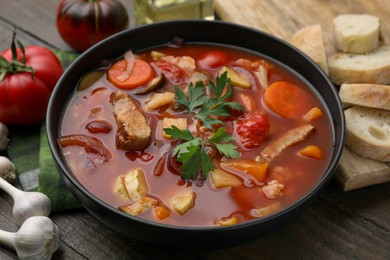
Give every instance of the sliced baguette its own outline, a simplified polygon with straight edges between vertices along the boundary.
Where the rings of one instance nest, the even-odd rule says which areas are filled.
[[[340,85],[344,83],[359,83],[390,84],[390,45],[383,45],[371,53],[363,54],[349,54],[340,52],[333,55],[328,58],[329,75],[332,81],[336,84]]]
[[[366,107],[377,108],[381,109],[390,110],[390,85],[370,84],[342,84],[339,91],[339,95],[344,107],[348,107],[353,105],[357,105]]]
[[[378,109],[355,106],[345,111],[346,125],[346,138],[345,143],[347,147],[361,156],[379,161],[386,162],[390,162],[390,111]]]
[[[317,63],[326,74],[329,75],[326,55],[324,45],[321,26],[318,24],[305,27],[298,31],[292,36],[291,43],[310,57],[313,61]]]
[[[343,14],[336,17],[332,20],[335,43],[337,49],[343,52],[350,53],[359,53],[359,54],[371,52],[372,51],[379,47],[380,27],[380,21],[378,17],[372,15],[364,14]]]

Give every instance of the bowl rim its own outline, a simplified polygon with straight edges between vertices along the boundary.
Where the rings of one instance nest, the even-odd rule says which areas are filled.
[[[47,112],[46,125],[47,138],[49,143],[49,147],[60,173],[61,177],[65,177],[76,189],[113,214],[117,214],[134,221],[153,226],[166,229],[185,231],[195,231],[206,232],[212,230],[234,230],[255,225],[269,221],[271,219],[276,219],[285,214],[296,210],[313,198],[332,178],[342,153],[345,136],[345,120],[341,102],[335,87],[326,74],[321,70],[319,66],[300,50],[288,42],[273,35],[255,28],[224,21],[191,20],[187,19],[182,20],[166,21],[158,22],[128,29],[111,36],[96,44],[81,54],[65,71],[57,83],[50,98]],[[322,177],[316,183],[313,187],[304,194],[301,198],[284,208],[276,212],[264,217],[250,220],[230,226],[182,226],[162,223],[128,215],[111,206],[97,197],[84,187],[71,172],[68,168],[64,159],[60,152],[59,146],[56,140],[59,133],[52,130],[51,126],[54,119],[58,115],[51,109],[55,104],[60,87],[68,76],[70,75],[74,67],[93,53],[114,41],[123,37],[130,33],[134,33],[152,28],[161,27],[166,27],[176,23],[191,24],[220,24],[224,26],[234,27],[241,30],[251,31],[278,42],[284,45],[292,51],[295,52],[311,66],[317,69],[315,71],[321,75],[335,97],[335,101],[340,111],[339,118],[340,116],[340,142],[335,144],[335,133],[336,129],[332,120],[333,142],[333,153],[328,166]],[[146,48],[156,46],[159,44],[152,44]],[[83,205],[92,215],[96,215]],[[64,104],[61,111],[63,112],[66,107]],[[328,110],[331,120],[333,116]],[[244,49],[249,49],[239,46]],[[253,50],[248,50],[251,51],[258,52]],[[291,67],[286,65],[289,69]],[[79,198],[75,195],[78,200]]]

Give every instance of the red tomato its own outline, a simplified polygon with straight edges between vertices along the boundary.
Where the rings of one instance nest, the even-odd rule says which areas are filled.
[[[198,62],[200,66],[201,67],[205,69],[212,69],[225,65],[229,60],[229,56],[226,54],[220,51],[211,51],[206,53],[201,56]]]
[[[166,61],[157,61],[154,63],[158,68],[171,83],[176,85],[186,83],[186,74],[181,68],[176,65]]]
[[[236,133],[239,137],[238,139],[245,148],[249,149],[258,148],[269,135],[270,127],[267,116],[259,111],[256,111],[245,115],[243,119],[236,122]]]
[[[17,60],[23,65],[10,65],[6,70],[5,77],[0,82],[0,121],[6,124],[30,124],[40,122],[45,118],[48,101],[51,93],[57,81],[63,73],[61,64],[57,57],[47,48],[39,46],[29,46],[25,48],[24,56],[20,49],[16,49]],[[4,58],[3,62],[12,61],[12,50],[8,49],[0,53],[0,56]],[[34,77],[28,70],[28,66],[34,70]],[[25,71],[18,71],[17,67]],[[0,66],[4,69],[6,64]]]
[[[57,28],[63,40],[73,48],[79,51],[83,51],[107,37],[125,29],[129,27],[129,18],[126,10],[122,3],[116,0],[62,0],[59,5],[57,11]]]

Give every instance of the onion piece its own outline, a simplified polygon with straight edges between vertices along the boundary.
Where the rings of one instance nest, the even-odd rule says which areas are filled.
[[[118,80],[121,81],[125,81],[131,74],[134,66],[135,58],[132,51],[130,50],[124,54],[124,58],[126,61],[127,62],[126,69],[122,74],[117,77]]]

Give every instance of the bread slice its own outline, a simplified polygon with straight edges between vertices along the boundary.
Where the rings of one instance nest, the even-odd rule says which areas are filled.
[[[386,162],[390,162],[390,111],[378,109],[355,106],[345,111],[346,125],[346,138],[345,143],[347,147],[361,156],[379,161]]]
[[[371,53],[363,54],[349,54],[340,52],[333,55],[328,58],[328,64],[330,79],[336,84],[340,85],[344,83],[359,83],[390,84],[390,45],[383,45]]]
[[[377,108],[381,109],[390,110],[390,85],[370,84],[342,84],[339,91],[339,95],[344,107],[348,107],[353,105],[357,105],[366,107]]]
[[[380,27],[380,21],[378,17],[372,15],[364,14],[344,14],[338,16],[333,19],[333,28],[335,43],[336,48],[342,52],[353,53],[359,53],[359,54],[371,52],[372,51],[379,47]]]
[[[322,30],[320,24],[315,24],[310,26],[305,27],[298,31],[292,36],[291,43],[310,57],[313,61],[317,63],[326,74],[329,75],[327,61],[324,44],[323,39]]]

